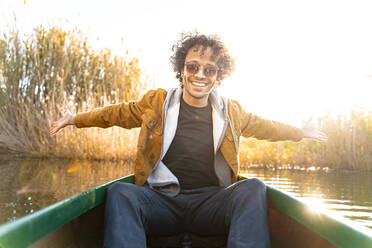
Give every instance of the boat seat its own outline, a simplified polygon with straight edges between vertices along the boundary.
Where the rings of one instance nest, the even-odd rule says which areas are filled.
[[[152,236],[147,238],[147,242],[148,248],[225,248],[227,241],[227,236],[199,236],[194,234],[188,233],[184,233],[171,236]]]

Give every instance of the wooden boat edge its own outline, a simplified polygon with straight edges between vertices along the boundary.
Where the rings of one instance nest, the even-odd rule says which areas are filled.
[[[267,192],[268,196],[269,205],[281,212],[310,230],[337,247],[355,247],[356,245],[361,248],[368,247],[372,247],[372,232],[368,229],[362,226],[357,225],[341,217],[330,215],[330,213],[318,210],[319,211],[313,211],[309,205],[299,199],[272,187],[268,186]]]
[[[98,186],[65,199],[33,213],[34,214],[27,215],[13,221],[4,224],[0,226],[0,247],[4,248],[13,247],[11,248],[23,247],[27,247],[45,236],[92,209],[103,203],[106,189],[112,184],[118,181],[134,183],[134,175],[130,175]],[[51,222],[51,218],[56,221]]]
[[[0,247],[4,248],[9,247],[27,247],[63,226],[92,209],[103,203],[105,191],[111,184],[118,181],[134,183],[134,176],[130,175],[125,177],[106,183],[73,196],[40,210],[36,212],[0,226]],[[332,244],[343,247],[349,246],[368,247],[372,247],[372,237],[367,231],[362,228],[356,228],[341,220],[327,215],[326,213],[311,213],[308,206],[296,198],[292,197],[281,191],[268,186],[268,193],[269,205],[304,226],[309,230],[313,231]],[[49,222],[52,217],[55,221]]]

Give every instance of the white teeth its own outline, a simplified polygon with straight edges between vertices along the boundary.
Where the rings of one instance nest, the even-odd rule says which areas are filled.
[[[200,83],[192,82],[193,85],[200,87],[204,87],[207,85],[204,83]]]

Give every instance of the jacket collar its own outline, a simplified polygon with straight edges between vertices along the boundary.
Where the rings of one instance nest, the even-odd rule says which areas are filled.
[[[179,87],[169,90],[163,107],[164,128],[163,147],[161,158],[162,159],[165,155],[173,139],[176,132],[177,125],[179,112],[180,100],[182,96],[183,89]],[[214,150],[216,153],[222,141],[223,136],[225,132],[227,123],[227,108],[226,99],[219,96],[216,90],[211,92],[209,97],[212,107],[213,130]]]
[[[225,98],[219,96],[217,90],[213,90],[210,95],[209,98],[211,102],[213,109],[215,109],[220,116],[221,118],[225,119],[227,111],[226,113],[225,105],[226,106],[227,106],[225,102]]]

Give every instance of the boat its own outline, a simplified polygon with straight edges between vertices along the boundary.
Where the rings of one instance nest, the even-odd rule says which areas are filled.
[[[107,188],[112,184],[118,181],[129,183],[134,183],[134,175],[130,175],[98,186],[68,198],[28,215],[4,224],[0,226],[0,248],[21,248],[25,247],[42,248],[103,247],[104,200]],[[268,185],[267,189],[269,208],[269,220],[271,247],[277,248],[292,247],[345,247],[372,248],[372,233],[370,229],[355,225],[344,219],[338,218],[321,211],[312,211],[310,206],[298,199]],[[178,247],[200,247],[194,244],[201,241],[191,234],[183,234],[178,237],[149,237],[149,247],[168,247],[166,246],[158,246],[159,243],[165,244],[170,240],[176,240],[180,243]],[[202,242],[212,242],[205,247],[224,247],[224,237],[201,237]]]

